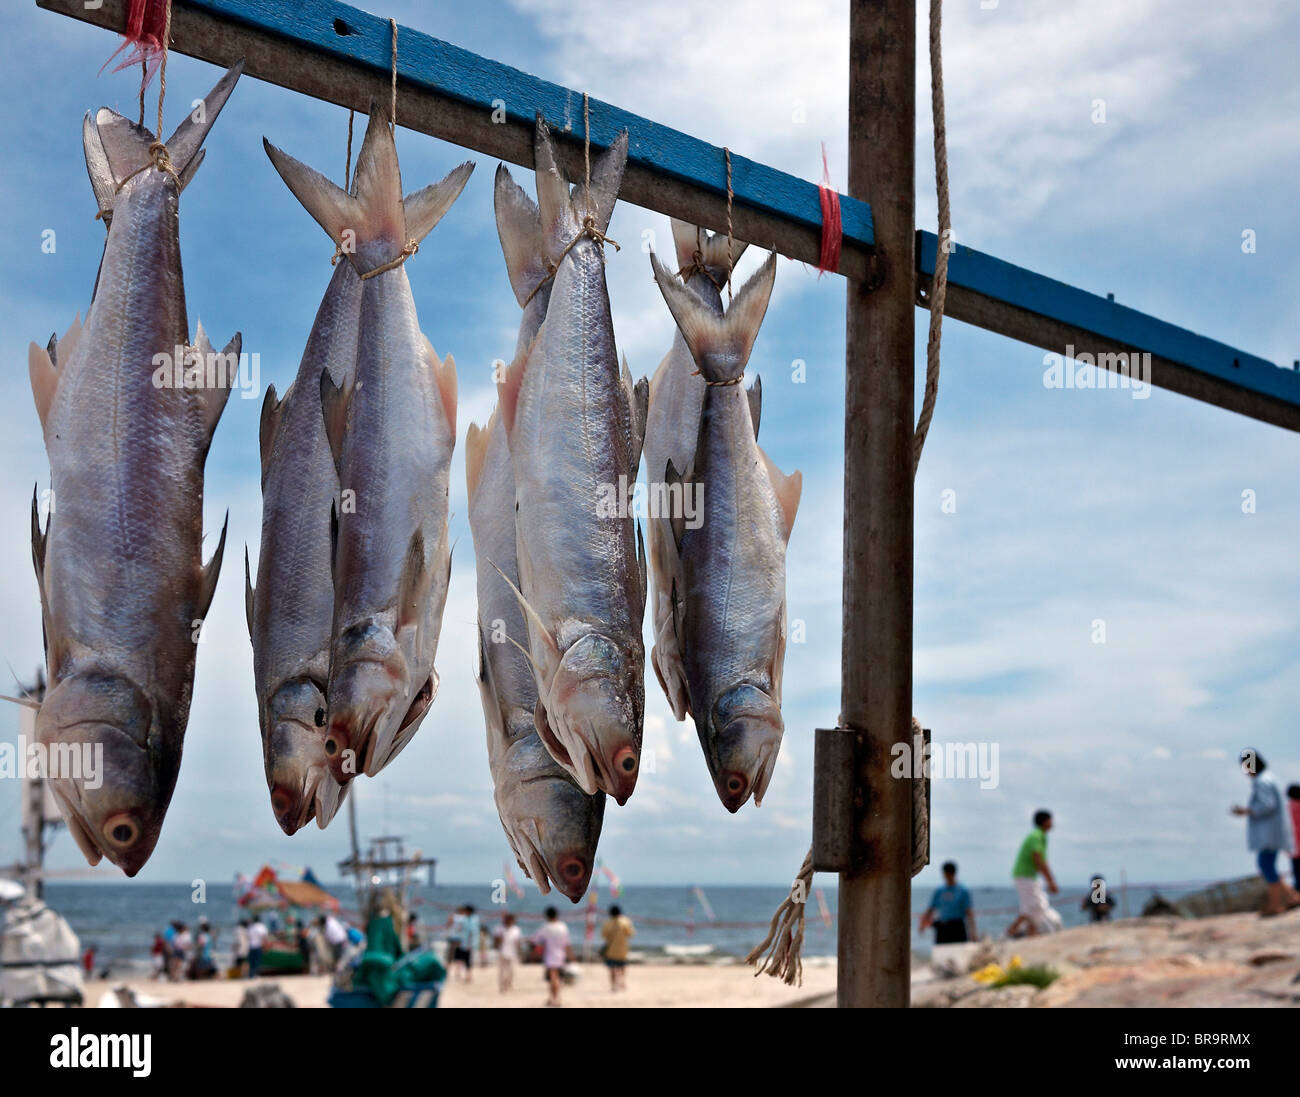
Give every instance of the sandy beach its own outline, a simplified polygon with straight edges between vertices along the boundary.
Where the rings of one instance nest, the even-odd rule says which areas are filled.
[[[752,969],[741,964],[707,965],[644,963],[629,967],[627,992],[611,993],[606,969],[601,964],[577,964],[578,980],[563,990],[564,1007],[648,1007],[655,1008],[696,1007],[798,1007],[834,992],[836,972],[833,960],[816,960],[805,965],[803,987],[790,987],[766,975],[755,978]],[[448,982],[440,1001],[440,1008],[533,1008],[545,1006],[546,992],[540,965],[527,965],[516,974],[514,990],[502,995],[497,989],[495,968],[476,968],[473,983]],[[88,981],[85,992],[85,1005],[94,1007],[106,991],[125,982],[139,995],[175,1005],[237,1007],[250,985],[247,981],[231,980],[173,984],[144,979]],[[326,976],[289,976],[258,980],[264,984],[276,983],[300,1007],[325,1007],[331,980]]]

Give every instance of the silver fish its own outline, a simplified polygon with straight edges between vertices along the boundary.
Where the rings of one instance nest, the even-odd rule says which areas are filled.
[[[633,389],[625,364],[620,372],[605,281],[603,247],[590,233],[606,231],[626,163],[626,132],[592,163],[590,187],[579,183],[571,196],[547,125],[539,117],[535,147],[537,188],[545,248],[560,257],[551,287],[545,319],[534,341],[516,357],[499,392],[516,481],[519,584],[528,628],[530,655],[539,692],[535,725],[548,750],[589,795],[602,789],[623,804],[633,791],[638,773],[644,705],[644,650],[641,634],[646,588],[644,549],[630,513],[619,498],[635,481],[643,438],[648,387],[644,380]]]
[[[651,378],[644,452],[649,499],[666,501],[665,472],[670,459],[678,470],[687,471],[693,463],[706,387],[680,331],[675,332],[671,348]],[[655,639],[650,661],[678,721],[684,719],[689,704],[679,685],[684,681],[673,628],[672,585],[681,583],[668,509],[660,503],[649,517],[649,558],[653,589],[653,627]],[[713,313],[723,315],[721,291],[735,262],[742,256],[748,245],[671,218],[679,275]],[[750,399],[756,436],[761,398],[756,378]]]
[[[260,435],[263,511],[256,590],[249,579],[246,552],[246,608],[254,655],[254,672],[266,775],[273,813],[284,832],[291,835],[315,815],[321,827],[336,812],[341,789],[330,773],[325,752],[326,699],[334,602],[330,508],[338,506],[338,479],[320,407],[320,376],[326,370],[337,385],[349,385],[355,372],[363,284],[350,263],[339,261],[321,303],[295,379],[280,401],[272,384],[268,389],[262,411]]]
[[[693,467],[682,478],[670,458],[666,471],[668,484],[702,485],[702,521],[693,529],[680,513],[672,515],[673,531],[682,582],[674,597],[674,627],[683,678],[671,684],[686,697],[717,793],[726,808],[734,813],[752,796],[759,805],[770,781],[784,728],[780,709],[786,630],[785,554],[801,491],[801,473],[784,476],[757,444],[749,400],[740,383],[769,300],[775,274],[775,252],[734,298],[724,317],[716,314],[651,255],[655,278],[706,384]]]
[[[499,817],[521,868],[546,895],[551,881],[575,903],[589,886],[603,817],[605,793],[588,796],[548,753],[535,728],[537,687],[524,650],[527,628],[510,584],[518,585],[515,514],[516,490],[504,426],[496,410],[484,429],[471,423],[466,444],[469,518],[475,549],[478,595],[479,662],[478,681],[484,709],[490,767]],[[511,283],[523,311],[518,339],[520,349],[532,341],[544,318],[550,287],[538,209],[501,164],[496,179],[494,212]]]
[[[178,195],[197,169],[201,144],[242,72],[242,61],[230,70],[166,143],[167,159],[151,150],[155,135],[106,108],[84,119],[83,141],[97,199],[110,227],[93,300],[84,325],[76,322],[51,353],[33,343],[28,351],[31,382],[51,467],[51,516],[42,534],[34,498],[32,517],[33,556],[40,588],[50,688],[38,712],[35,733],[61,771],[49,781],[71,833],[91,865],[105,857],[134,877],[154,850],[177,778],[190,705],[199,630],[212,598],[224,551],[225,529],[208,565],[201,563],[203,470],[210,441],[231,389],[240,349],[238,334],[217,357],[200,325],[190,343],[179,246]],[[71,751],[89,748],[95,774],[62,772]]]
[[[434,662],[450,570],[451,553],[447,530],[449,468],[455,441],[456,373],[452,357],[440,360],[420,328],[403,260],[437,223],[462,191],[474,164],[463,163],[442,181],[402,198],[400,170],[386,113],[372,101],[369,125],[356,165],[355,198],[318,173],[266,143],[267,153],[291,190],[343,251],[364,281],[354,381],[340,389],[325,372],[319,381],[326,432],[339,474],[340,506],[336,516],[335,593],[325,747],[334,779],[344,785],[360,772],[374,776],[396,756],[417,730],[438,688]]]

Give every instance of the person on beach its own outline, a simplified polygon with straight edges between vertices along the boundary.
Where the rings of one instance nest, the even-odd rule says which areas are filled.
[[[1267,901],[1260,916],[1271,917],[1300,905],[1300,895],[1280,878],[1276,863],[1279,850],[1290,852],[1293,848],[1281,792],[1261,755],[1249,747],[1240,754],[1241,770],[1251,781],[1251,795],[1247,806],[1236,805],[1231,809],[1233,814],[1247,817],[1247,842],[1249,850],[1256,852],[1258,868],[1268,887]]]
[[[1109,920],[1115,908],[1115,904],[1109,895],[1108,888],[1104,879],[1100,874],[1094,874],[1090,881],[1088,893],[1083,898],[1080,909],[1089,912],[1091,921],[1095,923]]]
[[[232,962],[236,978],[246,977],[249,951],[249,920],[245,918],[239,921],[235,929],[232,954]]]
[[[172,943],[172,952],[169,965],[171,981],[180,981],[186,977],[186,970],[192,946],[192,938],[187,926],[183,923],[178,923]]]
[[[522,942],[522,931],[517,924],[515,915],[507,912],[503,918],[503,925],[497,936],[496,945],[498,953],[498,983],[500,992],[505,993],[513,988],[514,970],[520,958],[520,949]]]
[[[552,906],[545,909],[545,923],[530,940],[542,948],[542,959],[549,988],[548,1006],[560,1007],[560,990],[565,966],[572,958],[569,929],[559,918],[557,908]]]
[[[1055,932],[1062,928],[1061,916],[1051,907],[1039,878],[1040,873],[1052,895],[1060,892],[1046,859],[1047,833],[1053,826],[1053,818],[1048,810],[1038,810],[1033,817],[1033,828],[1022,842],[1013,867],[1013,879],[1019,899],[1019,914],[1007,929],[1007,936],[1035,935],[1040,932]]]
[[[156,933],[151,947],[150,954],[153,966],[153,977],[161,981],[165,976],[168,948],[165,936],[160,933]]]
[[[1291,855],[1293,881],[1295,889],[1300,892],[1300,784],[1290,784],[1287,789],[1289,808],[1293,841],[1293,849]]]
[[[253,979],[258,977],[264,948],[268,933],[267,927],[261,922],[260,917],[255,917],[248,926],[248,978]]]
[[[921,933],[933,925],[936,945],[977,940],[973,907],[969,891],[957,882],[958,867],[955,862],[949,861],[942,865],[944,885],[934,891],[928,907],[919,920]]]
[[[320,918],[319,923],[327,947],[329,958],[329,970],[336,970],[344,954],[348,938],[346,927],[341,920],[331,913]]]
[[[610,976],[611,991],[626,990],[626,972],[629,950],[629,941],[635,934],[635,927],[629,918],[623,914],[619,906],[614,905],[609,908],[609,919],[602,925],[601,933],[603,941],[602,954]]]

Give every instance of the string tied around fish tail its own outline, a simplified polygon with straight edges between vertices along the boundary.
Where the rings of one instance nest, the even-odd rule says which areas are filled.
[[[692,256],[691,262],[677,272],[679,278],[685,283],[696,274],[703,274],[720,294],[726,283],[714,277],[705,264],[702,250],[697,248]]]
[[[523,303],[525,308],[543,287],[554,278],[563,259],[578,242],[586,236],[602,247],[606,244],[613,246],[616,252],[621,250],[620,245],[597,226],[594,214],[589,211],[583,217],[582,224],[578,232],[562,249],[554,263],[546,262],[547,274],[533,289]],[[590,203],[591,187],[589,104],[588,93],[583,92],[585,186],[588,204]]]
[[[417,241],[410,239],[396,258],[360,275],[360,280],[365,281],[403,265],[405,261],[419,250],[419,245]]]

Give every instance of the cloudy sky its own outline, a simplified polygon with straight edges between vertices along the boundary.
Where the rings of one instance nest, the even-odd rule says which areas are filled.
[[[1300,516],[1294,477],[1300,442],[1289,433],[1166,393],[1045,389],[1041,351],[953,322],[946,326],[940,400],[916,486],[915,710],[939,741],[997,745],[997,787],[966,779],[935,782],[934,854],[960,861],[968,881],[1001,884],[1034,808],[1056,810],[1052,857],[1064,882],[1098,871],[1139,881],[1213,878],[1248,871],[1241,824],[1226,813],[1247,791],[1229,760],[1244,743],[1258,747],[1285,780],[1300,780],[1296,725]],[[1300,14],[1284,0],[1225,6],[1212,0],[949,1],[945,61],[953,220],[958,240],[1284,364],[1299,357],[1300,239],[1294,188],[1300,173],[1300,75],[1292,61]],[[789,554],[789,612],[807,636],[786,655],[785,746],[764,807],[729,816],[716,800],[691,725],[677,724],[651,677],[644,739],[655,760],[627,807],[607,811],[601,855],[627,882],[784,883],[797,868],[810,838],[812,731],[838,718],[844,283],[782,259],[774,299],[751,363],[764,383],[763,445],[782,469],[802,469],[805,490]],[[584,0],[489,0],[468,16],[449,6],[390,0],[380,13],[806,178],[819,178],[825,141],[834,183],[845,183],[847,3],[634,4]],[[33,482],[48,486],[48,467],[27,381],[26,344],[63,330],[87,302],[103,241],[81,155],[80,118],[101,103],[135,114],[136,74],[97,72],[116,44],[109,34],[19,3],[0,14],[9,62],[0,72],[6,110],[0,118],[0,230],[7,244],[0,289],[0,511],[11,536],[0,542],[0,656],[25,675],[41,660],[39,608],[26,529]],[[245,78],[208,139],[206,164],[183,198],[181,239],[190,312],[221,346],[236,329],[281,391],[292,377],[329,272],[330,243],[282,185],[260,149],[263,135],[336,178],[342,171],[347,115],[336,108]],[[238,556],[260,529],[257,439],[260,395],[228,404],[208,461],[205,515],[211,545],[228,508],[231,547],[201,648],[184,763],[163,836],[142,880],[224,879],[273,859],[325,872],[347,851],[343,826],[284,838],[271,815],[262,769]],[[438,859],[444,881],[488,882],[509,852],[494,813],[473,664],[474,570],[465,512],[463,449],[452,472],[453,535],[459,538],[439,657],[442,690],[418,737],[391,768],[356,787],[364,832],[397,831]],[[408,268],[425,332],[460,367],[460,429],[491,411],[490,363],[513,348],[517,319],[492,220],[492,161],[481,156],[469,187]],[[674,329],[636,246],[610,256],[609,283],[618,340],[637,376],[654,370]],[[407,190],[441,177],[464,153],[406,130],[397,137]],[[168,131],[220,73],[180,55],[169,62]],[[924,46],[918,73],[918,225],[935,224]],[[652,231],[669,249],[667,218],[622,204],[609,231],[622,242]],[[18,855],[16,781],[0,781],[0,861]],[[81,856],[63,835],[51,860],[74,868]],[[0,737],[15,739],[15,711],[0,716]],[[795,360],[807,363],[807,383],[793,383]]]

